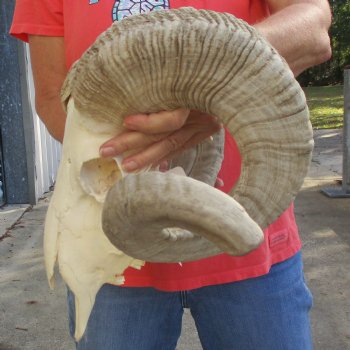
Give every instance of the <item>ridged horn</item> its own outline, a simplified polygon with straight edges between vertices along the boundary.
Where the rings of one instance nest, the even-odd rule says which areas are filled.
[[[129,175],[122,180],[122,184],[113,186],[107,196],[102,216],[103,229],[112,243],[126,254],[150,261],[164,261],[173,262],[195,260],[225,251],[233,255],[241,255],[247,253],[261,243],[261,230],[240,205],[229,196],[202,182],[170,173],[151,172],[142,174]],[[174,227],[191,231],[175,230]]]
[[[238,201],[260,228],[266,228],[271,223],[288,207],[300,188],[308,167],[313,146],[312,131],[304,94],[284,60],[278,54],[252,27],[231,15],[189,8],[177,10],[160,11],[145,15],[132,16],[112,25],[92,46],[73,67],[67,78],[62,96],[64,102],[73,97],[77,108],[89,117],[120,125],[125,116],[136,113],[187,108],[218,116],[236,141],[242,156],[242,169],[239,181],[230,193],[231,201]],[[226,238],[218,239],[215,232],[207,235],[222,251],[244,253],[258,245],[262,238],[261,230],[259,239],[248,242],[241,233],[236,245]],[[198,193],[191,191],[192,196],[202,199],[208,215],[222,215],[209,203],[214,202],[220,207],[224,207],[215,201],[223,194],[202,184],[196,187]],[[124,190],[129,187],[127,178],[114,186],[122,188],[115,192],[121,193],[131,200],[134,196]],[[186,193],[178,188],[175,193],[167,193],[167,203],[171,204],[178,193]],[[112,241],[115,233],[106,230],[106,234]],[[178,182],[187,188],[187,179],[183,178]],[[147,188],[148,193],[158,191],[156,186]],[[134,218],[124,211],[124,215],[131,223]],[[109,195],[105,207],[115,200]],[[203,191],[210,193],[206,198],[199,197]],[[113,227],[113,218],[112,222],[104,223],[105,227]],[[151,224],[145,216],[145,225]],[[180,227],[187,228],[176,221]]]

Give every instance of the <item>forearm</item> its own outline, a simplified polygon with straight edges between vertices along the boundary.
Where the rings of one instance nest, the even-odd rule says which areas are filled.
[[[63,142],[64,131],[66,119],[66,114],[62,106],[60,97],[59,92],[57,95],[50,98],[36,98],[36,110],[41,120],[42,120],[51,136],[61,143]]]
[[[255,25],[256,29],[267,39],[286,60],[293,72],[296,76],[306,69],[310,67],[324,62],[330,58],[331,54],[330,42],[328,34],[331,18],[329,7],[326,1],[305,1],[269,0],[270,7],[272,15],[261,22]]]
[[[36,110],[39,116],[46,126],[50,134],[56,139],[62,143],[66,118],[66,115],[61,104],[60,97],[60,91],[67,73],[67,69],[65,64],[64,45],[64,41],[62,37],[52,37],[36,36],[30,35],[29,39],[31,58],[35,87],[35,98]]]

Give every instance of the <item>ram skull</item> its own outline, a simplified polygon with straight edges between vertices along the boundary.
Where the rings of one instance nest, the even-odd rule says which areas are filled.
[[[122,284],[124,270],[128,267],[141,268],[144,261],[188,261],[224,252],[234,255],[243,255],[257,247],[263,240],[263,230],[287,208],[300,188],[307,170],[313,145],[312,134],[305,97],[288,66],[273,48],[249,25],[228,14],[184,8],[178,10],[160,11],[143,15],[132,16],[112,25],[96,41],[71,68],[62,91],[62,99],[67,111],[67,120],[61,161],[54,193],[49,207],[45,228],[45,259],[49,283],[53,286],[54,265],[57,259],[61,275],[76,297],[76,340],[80,339],[84,331],[99,288],[105,283]],[[170,172],[147,171],[123,176],[116,160],[99,158],[99,147],[105,141],[123,131],[122,120],[127,115],[177,109],[187,108],[218,116],[229,132],[234,136],[242,156],[242,167],[240,179],[228,196],[212,187],[222,159],[222,135],[201,153],[199,146],[176,163],[194,171]],[[195,166],[198,154],[206,159]]]

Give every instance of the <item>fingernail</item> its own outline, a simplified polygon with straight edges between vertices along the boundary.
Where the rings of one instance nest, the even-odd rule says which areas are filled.
[[[164,172],[166,172],[169,168],[169,163],[166,159],[165,161],[162,161],[159,166],[159,171]]]
[[[116,155],[116,152],[114,148],[112,147],[104,147],[100,149],[100,155],[103,157],[112,157]]]
[[[122,164],[122,166],[124,170],[129,172],[137,169],[138,167],[137,163],[134,161],[129,161],[127,162]]]
[[[123,121],[123,126],[126,127],[131,127],[135,126],[135,123],[137,126],[137,117],[133,116],[133,117],[131,120],[130,118]],[[136,119],[136,124],[135,121],[135,117]]]
[[[216,184],[215,183],[216,187],[223,187],[224,185],[224,181],[222,179],[218,178],[217,177]]]

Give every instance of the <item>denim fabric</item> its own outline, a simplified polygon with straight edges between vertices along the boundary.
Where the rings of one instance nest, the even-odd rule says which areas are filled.
[[[164,292],[149,288],[130,288],[104,285],[99,292],[84,336],[77,345],[78,350],[174,350],[181,331],[181,323],[184,307],[189,308],[196,324],[203,350],[312,350],[311,336],[308,313],[312,305],[312,296],[304,281],[302,267],[301,254],[299,253],[293,257],[272,267],[269,274],[244,281],[206,287],[184,292]],[[68,291],[70,331],[74,333],[74,296]]]

